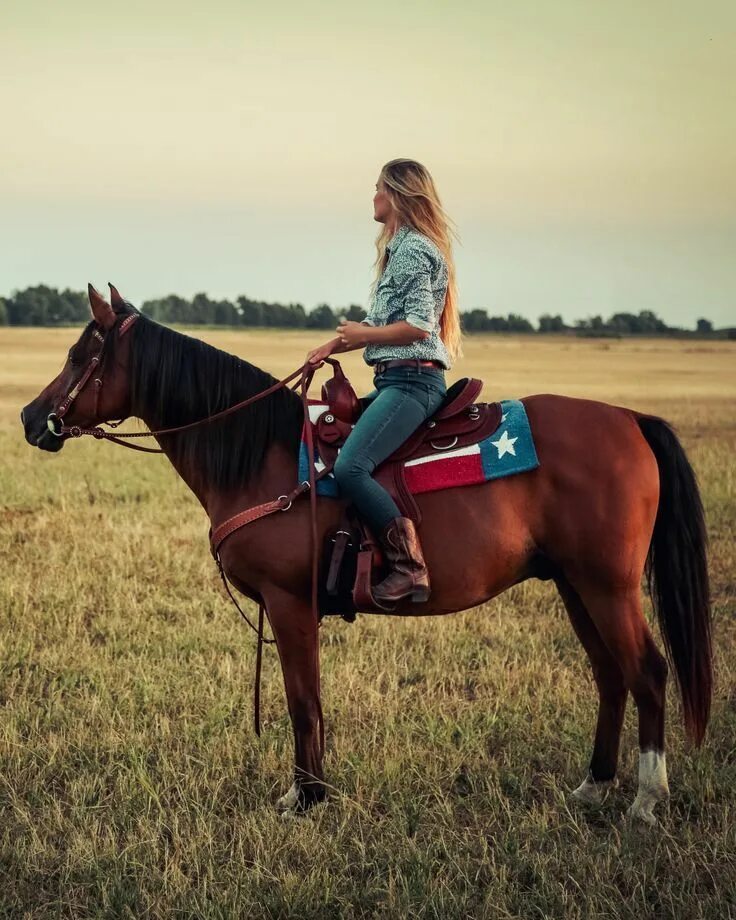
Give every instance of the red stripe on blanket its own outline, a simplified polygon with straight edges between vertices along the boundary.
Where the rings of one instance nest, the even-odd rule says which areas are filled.
[[[480,453],[470,455],[448,458],[434,458],[429,462],[405,466],[404,470],[408,489],[414,494],[458,486],[485,482]]]

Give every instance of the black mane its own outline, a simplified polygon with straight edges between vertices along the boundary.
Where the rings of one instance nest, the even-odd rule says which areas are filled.
[[[266,389],[277,381],[275,377],[243,360],[198,340],[172,330],[140,314],[128,333],[131,337],[131,414],[144,417],[152,428],[176,427],[213,414]],[[276,441],[297,456],[303,418],[302,404],[297,394],[285,387],[220,421],[202,425],[189,432],[162,437],[161,442],[173,460],[201,473],[208,483],[225,490],[245,485],[260,471],[266,451]]]

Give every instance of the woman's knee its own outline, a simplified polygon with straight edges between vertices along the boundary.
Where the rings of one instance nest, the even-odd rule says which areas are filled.
[[[342,450],[337,457],[333,469],[333,474],[338,483],[341,487],[348,488],[352,485],[360,482],[365,478],[371,476],[371,471],[368,467],[368,463],[362,458],[357,456],[351,457]]]

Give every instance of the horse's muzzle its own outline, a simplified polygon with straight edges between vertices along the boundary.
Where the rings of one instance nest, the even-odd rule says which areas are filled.
[[[54,413],[41,415],[31,403],[21,411],[20,416],[26,440],[29,444],[49,452],[58,452],[64,444],[65,438],[61,431],[61,421]]]

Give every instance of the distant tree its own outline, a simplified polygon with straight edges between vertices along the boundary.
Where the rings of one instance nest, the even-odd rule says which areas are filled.
[[[638,319],[639,331],[643,333],[659,333],[666,332],[668,327],[653,311],[648,310],[644,310],[639,312]]]
[[[713,331],[713,327],[712,322],[707,319],[703,318],[698,318],[696,325],[696,331],[699,333],[709,333]]]
[[[5,326],[8,322],[8,313],[5,299],[0,298],[0,326]]]
[[[296,328],[303,328],[306,326],[307,314],[304,306],[300,303],[290,303],[291,322],[290,325]]]
[[[277,303],[263,304],[263,324],[270,327],[285,328],[293,327],[296,323],[297,315],[289,304],[289,306]]]
[[[261,326],[264,324],[263,317],[263,305],[244,296],[240,296],[237,300],[238,307],[240,311],[240,319],[242,324],[246,326]]]
[[[524,317],[516,314],[510,313],[508,316],[508,327],[509,331],[520,332],[530,332],[534,331],[532,323]]]
[[[60,292],[45,285],[38,285],[15,293],[13,297],[6,302],[7,321],[12,325],[49,326],[86,322],[89,318],[89,308],[86,298],[82,293],[69,290]]]
[[[344,315],[348,321],[361,322],[367,315],[367,311],[361,306],[357,304],[352,304],[345,310],[336,310],[335,312],[338,317]]]
[[[53,291],[44,285],[40,285],[16,292],[7,304],[9,321],[11,325],[25,325],[29,326],[46,325],[48,317],[48,302]]]
[[[49,306],[48,319],[53,325],[73,324],[87,321],[92,317],[87,296],[81,292],[66,289],[56,296]]]
[[[240,321],[240,315],[234,304],[226,300],[215,302],[213,309],[213,322],[219,325],[226,325],[230,326],[239,325]]]
[[[634,333],[639,331],[639,323],[637,315],[629,313],[616,313],[610,317],[607,323],[607,327],[616,332],[623,333]]]
[[[332,310],[327,303],[323,303],[314,308],[307,316],[307,328],[313,328],[328,329],[335,328],[337,324],[336,318]]]
[[[551,332],[559,332],[565,330],[565,325],[561,315],[556,315],[544,314],[539,317],[539,331],[544,333]]]
[[[597,315],[583,319],[575,320],[574,327],[580,331],[593,335],[601,335],[605,333],[608,327],[600,315]]]
[[[177,295],[172,294],[162,298],[145,301],[141,306],[141,311],[160,323],[184,323],[191,322],[192,305],[189,301]]]
[[[211,324],[215,322],[215,304],[204,292],[195,294],[191,304],[191,314],[188,321],[194,324]]]
[[[489,318],[486,310],[479,308],[464,312],[461,312],[460,317],[462,330],[469,333],[486,331],[490,329]]]
[[[666,332],[668,327],[653,311],[645,310],[636,315],[629,313],[617,313],[611,316],[606,325],[613,331],[624,334],[628,333],[639,334],[653,334]]]

